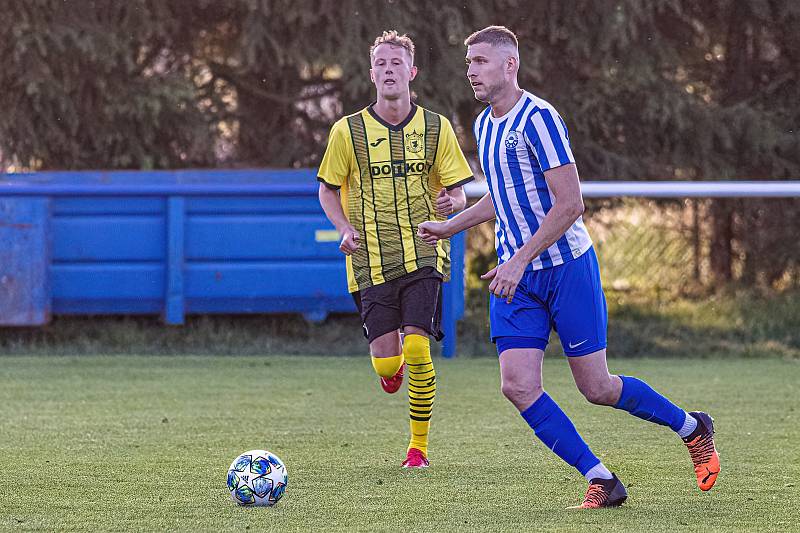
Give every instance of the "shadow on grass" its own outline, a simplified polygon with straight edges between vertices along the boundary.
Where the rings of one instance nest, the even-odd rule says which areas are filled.
[[[361,333],[360,321],[356,315],[332,315],[321,324],[308,323],[301,315],[278,314],[274,315],[208,315],[188,317],[184,326],[167,326],[156,316],[109,316],[57,317],[47,326],[35,328],[0,328],[0,354],[11,355],[40,354],[66,355],[97,354],[111,355],[120,354],[168,355],[177,354],[212,355],[256,355],[271,354],[294,355],[352,355],[366,352],[367,344]]]
[[[321,324],[308,323],[300,315],[226,315],[190,316],[184,326],[166,326],[156,317],[111,316],[57,317],[48,326],[36,328],[0,328],[0,355],[34,355],[129,354],[160,355],[183,354],[210,355],[367,355],[368,349],[358,317],[353,314],[332,315]],[[615,357],[658,357],[662,356],[709,357],[773,357],[800,359],[800,293],[761,295],[750,292],[727,293],[705,298],[657,298],[609,292],[609,349]],[[469,291],[465,316],[459,325],[458,352],[460,356],[496,356],[494,345],[489,342],[488,299],[483,289]],[[553,335],[547,355],[562,354],[557,336]],[[439,353],[440,348],[434,344],[433,351]]]

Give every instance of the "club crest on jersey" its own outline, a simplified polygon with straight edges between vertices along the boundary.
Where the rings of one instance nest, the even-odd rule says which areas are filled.
[[[516,148],[519,142],[519,136],[517,131],[510,131],[505,140],[505,144],[506,148],[510,150]]]
[[[423,139],[424,135],[415,131],[409,134],[406,134],[406,139],[405,146],[407,151],[413,153],[419,153],[423,148]]]

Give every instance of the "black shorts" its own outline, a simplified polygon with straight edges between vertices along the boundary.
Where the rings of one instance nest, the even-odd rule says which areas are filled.
[[[362,319],[362,323],[365,337],[371,342],[382,335],[406,326],[413,326],[423,329],[438,341],[445,337],[441,330],[442,302],[441,294],[442,276],[433,267],[425,267],[393,280],[352,293]]]

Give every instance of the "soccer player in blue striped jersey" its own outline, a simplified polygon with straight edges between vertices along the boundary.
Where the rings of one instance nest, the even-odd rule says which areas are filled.
[[[467,76],[478,100],[489,104],[474,123],[480,161],[490,192],[465,211],[447,221],[430,221],[419,225],[418,235],[430,244],[488,220],[495,220],[495,240],[499,264],[481,277],[489,281],[491,335],[499,356],[502,391],[545,445],[586,477],[589,485],[579,509],[620,506],[628,496],[623,484],[590,449],[565,413],[542,387],[542,361],[552,328],[556,329],[578,388],[590,403],[621,409],[650,422],[670,427],[687,445],[701,491],[713,487],[720,469],[713,438],[713,420],[705,412],[685,412],[643,381],[633,377],[609,374],[606,359],[607,310],[595,251],[582,219],[583,205],[578,174],[566,124],[550,103],[518,87],[519,53],[517,37],[505,27],[490,26],[467,37]]]

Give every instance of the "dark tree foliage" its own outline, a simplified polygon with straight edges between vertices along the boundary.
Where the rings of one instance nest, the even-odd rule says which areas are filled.
[[[588,179],[788,179],[800,177],[800,146],[797,129],[800,118],[800,2],[793,0],[471,0],[434,2],[403,0],[3,0],[0,18],[0,158],[21,168],[172,168],[192,166],[314,166],[319,162],[331,123],[343,114],[355,112],[375,98],[369,75],[368,46],[383,29],[397,29],[414,37],[420,74],[413,85],[419,103],[452,117],[466,152],[474,152],[471,121],[483,104],[474,101],[465,77],[463,38],[488,24],[506,24],[521,38],[521,86],[553,102],[568,124],[582,176]],[[714,201],[712,207],[712,266],[718,278],[773,281],[798,264],[798,246],[790,246],[800,215],[797,201]]]
[[[178,6],[153,0],[92,2],[27,0],[3,2],[0,25],[4,30],[0,36],[0,151],[7,161],[17,161],[24,167],[77,169],[100,168],[161,168],[213,163],[214,119],[202,110],[192,73],[194,69],[191,42],[182,38],[187,32]]]

